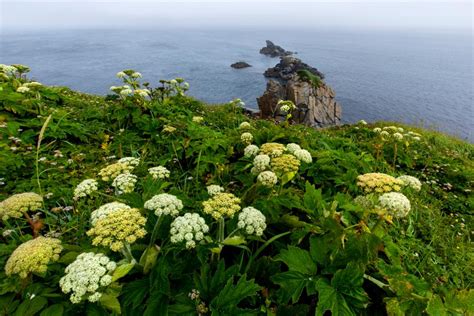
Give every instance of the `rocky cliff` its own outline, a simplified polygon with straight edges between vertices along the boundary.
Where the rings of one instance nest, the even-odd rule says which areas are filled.
[[[265,76],[277,79],[268,81],[266,90],[262,96],[257,99],[261,117],[266,118],[272,117],[277,119],[286,116],[279,109],[278,100],[289,100],[293,101],[297,108],[292,113],[292,120],[297,123],[302,123],[310,126],[321,127],[340,124],[341,115],[341,107],[335,99],[335,94],[332,88],[322,81],[323,75],[318,70],[303,63],[299,59],[292,57],[283,57],[278,65],[266,71]]]

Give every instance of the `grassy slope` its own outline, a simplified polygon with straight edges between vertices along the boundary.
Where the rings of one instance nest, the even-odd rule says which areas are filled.
[[[73,205],[72,190],[81,180],[95,176],[98,170],[116,157],[140,156],[146,167],[161,164],[171,169],[173,186],[189,198],[202,195],[207,183],[225,183],[232,192],[239,196],[249,180],[241,174],[244,163],[239,160],[244,146],[240,141],[239,123],[249,120],[255,128],[251,131],[257,145],[267,142],[298,143],[313,154],[314,163],[304,168],[302,177],[319,188],[327,201],[337,200],[339,195],[357,196],[356,175],[368,172],[383,172],[395,175],[410,174],[424,181],[422,193],[412,196],[413,211],[406,220],[396,221],[389,229],[389,234],[401,251],[400,262],[405,270],[428,282],[435,293],[472,288],[472,269],[473,251],[469,227],[473,227],[473,199],[471,191],[474,179],[474,146],[439,133],[418,129],[399,124],[395,125],[422,133],[422,140],[405,145],[399,143],[395,168],[393,164],[393,144],[384,143],[377,158],[377,147],[381,142],[371,128],[388,125],[382,122],[365,126],[345,126],[316,130],[302,126],[277,126],[268,121],[250,119],[241,114],[239,109],[229,105],[209,106],[187,97],[174,97],[166,100],[147,114],[125,107],[118,101],[107,101],[103,98],[75,92],[66,88],[46,87],[42,89],[42,115],[33,112],[36,102],[14,91],[5,83],[0,98],[0,119],[3,123],[0,133],[0,176],[4,185],[0,187],[0,200],[14,193],[38,190],[35,172],[36,146],[39,132],[48,114],[53,112],[52,119],[47,127],[39,154],[40,180],[43,194],[51,197],[45,201],[48,209]],[[57,229],[63,225],[74,225],[68,217],[49,212],[55,218],[45,230]],[[256,199],[256,203],[270,203],[281,212],[292,212],[281,200],[265,201]],[[192,123],[192,117],[196,115],[204,116],[205,120],[202,124]],[[162,132],[164,125],[172,125],[178,129],[172,133]],[[281,199],[291,199],[293,192],[282,192]],[[76,244],[82,244],[84,236],[74,236]],[[272,221],[278,222],[279,214],[268,214]]]

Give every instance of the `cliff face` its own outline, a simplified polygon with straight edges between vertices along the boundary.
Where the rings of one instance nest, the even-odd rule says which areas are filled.
[[[270,80],[264,93],[261,97],[257,99],[261,117],[266,118],[272,117],[273,118],[284,117],[286,113],[280,113],[278,102],[280,100],[292,100],[297,107],[292,113],[292,119],[297,123],[301,123],[315,127],[321,127],[340,124],[341,116],[341,107],[335,99],[335,94],[332,88],[330,87],[321,80],[323,76],[319,71],[303,63],[298,59],[291,57],[291,61],[288,57],[283,57],[281,62],[276,67],[268,69],[266,73],[272,73],[277,80]],[[297,71],[306,70],[315,75],[319,78],[317,84],[297,74]]]

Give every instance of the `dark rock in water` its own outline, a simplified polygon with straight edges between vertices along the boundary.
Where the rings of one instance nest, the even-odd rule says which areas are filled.
[[[268,78],[274,78],[280,80],[287,81],[293,78],[300,71],[305,70],[322,79],[324,79],[324,74],[319,71],[315,68],[310,66],[299,59],[291,56],[280,57],[280,61],[275,67],[269,68],[265,71],[264,76]]]
[[[266,40],[266,47],[263,47],[260,51],[261,54],[272,57],[279,57],[291,55],[293,54],[293,52],[287,51],[280,46],[276,45],[271,41],[270,40]]]
[[[240,69],[249,67],[253,67],[251,65],[246,62],[242,61],[241,61],[231,64],[231,67],[236,69]]]

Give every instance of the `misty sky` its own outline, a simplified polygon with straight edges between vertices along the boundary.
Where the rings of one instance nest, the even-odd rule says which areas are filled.
[[[472,1],[432,0],[393,1],[388,0],[368,1],[358,0],[334,1],[297,1],[244,0],[198,1],[194,0],[168,1],[153,0],[145,1],[121,0],[52,0],[48,1],[32,0],[0,0],[0,26],[2,31],[19,29],[36,30],[42,29],[97,28],[111,28],[126,27],[130,28],[163,27],[172,27],[195,28],[201,27],[242,28],[263,27],[274,28],[350,28],[395,29],[400,28],[454,30],[472,30]]]

